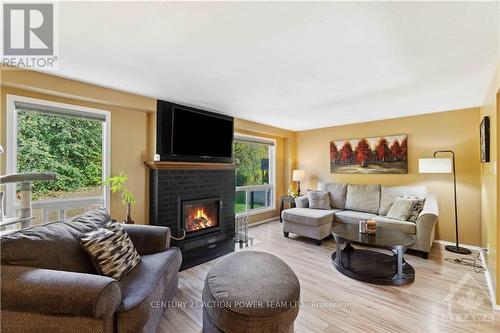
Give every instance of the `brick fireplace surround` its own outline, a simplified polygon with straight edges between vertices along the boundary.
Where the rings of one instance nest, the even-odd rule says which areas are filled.
[[[235,180],[235,170],[171,169],[151,168],[150,173],[150,224],[170,227],[173,236],[181,237],[181,220],[180,215],[182,200],[188,200],[200,198],[219,197],[222,201],[219,219],[219,228],[211,232],[188,238],[181,241],[173,241],[173,246],[178,246],[183,255],[183,263],[181,269],[185,269],[234,251],[234,239],[235,230],[234,226]]]

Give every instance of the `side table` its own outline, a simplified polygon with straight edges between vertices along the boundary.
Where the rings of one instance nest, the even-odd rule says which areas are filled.
[[[287,208],[294,208],[295,206],[295,197],[286,195],[282,195],[280,199],[280,220],[281,224],[283,222],[282,217],[282,212],[285,208],[285,204],[287,204],[290,206]]]

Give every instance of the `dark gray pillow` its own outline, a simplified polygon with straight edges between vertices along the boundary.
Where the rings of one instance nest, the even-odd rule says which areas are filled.
[[[330,204],[330,197],[328,192],[324,191],[308,191],[308,194],[309,208],[316,209],[322,209],[326,210],[331,209]]]
[[[100,274],[119,280],[134,268],[140,262],[140,257],[127,233],[119,223],[113,221],[103,227],[85,234],[79,235],[79,240],[82,247],[90,256],[95,267]]]
[[[0,238],[1,254],[1,263],[5,265],[15,265],[66,271],[96,274],[96,270],[89,259],[86,253],[82,249],[77,238],[80,234],[92,231],[108,223],[111,219],[108,213],[105,209],[95,209],[70,220],[49,223],[24,229],[4,235]]]

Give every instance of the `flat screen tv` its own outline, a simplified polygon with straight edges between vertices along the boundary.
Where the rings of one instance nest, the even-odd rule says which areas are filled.
[[[232,163],[234,119],[231,117],[207,111],[162,101],[158,101],[157,120],[157,150],[160,155],[161,160],[193,161]]]

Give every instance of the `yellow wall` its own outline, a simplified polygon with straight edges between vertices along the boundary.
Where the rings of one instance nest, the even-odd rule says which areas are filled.
[[[489,88],[484,102],[480,109],[481,120],[485,116],[490,117],[490,124],[491,162],[481,164],[481,210],[482,246],[489,248],[489,252],[485,255],[489,274],[494,286],[500,281],[500,261],[500,256],[498,256],[498,246],[500,239],[500,231],[498,219],[498,207],[500,198],[497,194],[500,180],[495,169],[497,167],[498,141],[500,138],[497,133],[499,119],[498,114],[500,106],[500,96],[498,93],[500,86],[500,65],[493,78]],[[497,304],[500,304],[500,293],[499,288],[496,288],[496,296]]]
[[[129,186],[131,190],[137,197],[137,204],[133,208],[133,217],[137,223],[147,224],[149,220],[148,195],[149,186],[147,169],[143,164],[144,160],[148,159],[148,115],[145,111],[154,111],[156,107],[156,100],[80,82],[31,71],[19,70],[1,70],[1,87],[0,144],[5,147],[6,139],[5,135],[6,95],[10,94],[30,97],[111,111],[111,176],[124,172],[129,176]],[[124,209],[117,194],[111,196],[111,214],[118,219],[124,219]],[[0,156],[0,174],[5,172],[5,154]]]
[[[500,177],[498,177],[498,150],[500,146],[500,135],[496,134],[496,141],[494,150],[495,150],[497,158],[497,162],[495,164],[495,174],[497,182],[497,186],[496,190],[497,194],[496,215],[496,244],[490,246],[492,252],[496,253],[496,278],[493,285],[496,291],[496,304],[500,306],[500,288],[498,288],[497,282],[500,281],[500,270],[497,268],[500,267],[500,257],[498,254],[498,247],[500,243],[500,215],[498,209],[500,205],[500,197],[498,194],[500,191]],[[497,90],[496,101],[496,119],[495,134],[500,127],[500,88]],[[497,87],[500,87],[500,74],[497,74],[498,80]],[[489,275],[492,275],[491,271]],[[495,221],[492,222],[495,223]]]
[[[429,191],[436,194],[439,202],[439,220],[436,230],[436,239],[455,241],[455,227],[453,215],[453,180],[451,174],[418,174],[418,158],[431,157],[435,150],[451,149],[456,152],[459,219],[461,242],[472,245],[481,244],[480,219],[480,170],[478,128],[479,124],[479,108],[469,109],[355,124],[297,132],[297,152],[298,168],[306,170],[308,180],[304,184],[304,188],[314,188],[319,180],[326,181],[362,184],[371,184],[376,183],[390,185],[425,185]],[[408,174],[400,175],[351,175],[331,174],[329,168],[329,141],[353,138],[382,136],[394,134],[408,134]]]

